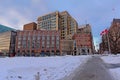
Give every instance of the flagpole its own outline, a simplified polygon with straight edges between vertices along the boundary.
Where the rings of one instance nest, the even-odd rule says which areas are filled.
[[[108,33],[107,31],[107,35],[108,45],[109,54],[111,54],[110,43]]]
[[[99,34],[102,35],[106,34],[108,46],[108,51],[111,55],[110,43],[109,37],[108,34],[108,28],[106,29]]]

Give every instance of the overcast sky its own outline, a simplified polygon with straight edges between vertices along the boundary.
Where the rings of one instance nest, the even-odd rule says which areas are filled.
[[[90,24],[92,28],[94,39],[95,45],[99,43],[100,41],[100,35],[99,35],[101,31],[110,26],[113,19],[114,18],[120,18],[120,0],[0,0],[0,24],[6,25],[16,29],[20,29],[22,30],[23,25],[30,22],[36,22],[37,17],[49,13],[56,11],[63,11],[67,10],[71,15],[74,19],[75,18],[79,25],[82,25],[86,23]]]

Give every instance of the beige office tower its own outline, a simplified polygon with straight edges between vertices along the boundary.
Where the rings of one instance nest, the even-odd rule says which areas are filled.
[[[38,22],[37,25],[37,29],[44,30],[58,30],[59,24],[58,25],[59,21],[58,23],[59,19],[59,12],[57,11],[49,14],[47,14],[43,16],[38,17],[37,22]]]
[[[77,29],[78,25],[75,19],[71,17],[69,13],[67,11],[59,12],[57,11],[49,14],[47,14],[43,16],[38,17],[37,22],[37,29],[44,30],[60,30],[61,32],[61,39],[72,39],[72,35],[77,32]]]

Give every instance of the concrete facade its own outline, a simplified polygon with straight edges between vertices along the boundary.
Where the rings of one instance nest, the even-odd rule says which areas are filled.
[[[74,43],[73,42],[75,41],[71,40],[61,40],[61,48],[62,54],[72,55],[73,53],[74,47]]]

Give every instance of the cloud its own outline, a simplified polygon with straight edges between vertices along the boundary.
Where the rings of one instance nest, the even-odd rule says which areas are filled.
[[[23,25],[29,23],[27,22],[31,22],[35,21],[36,22],[38,16],[43,15],[49,12],[50,10],[44,1],[45,0],[30,0],[32,1],[27,2],[29,1],[23,1],[25,3],[22,3],[22,1],[15,1],[13,2],[14,1],[8,2],[11,4],[7,4],[9,3],[5,1],[2,1],[2,5],[0,5],[0,24],[1,24],[12,27],[13,28],[18,29],[22,29]],[[23,4],[18,4],[18,2],[21,3]],[[7,6],[4,6],[5,5]]]
[[[47,5],[46,0],[31,0],[31,4],[34,9],[35,7],[36,12],[39,12],[37,11],[44,13],[44,12],[48,12],[49,11],[49,7]]]
[[[106,28],[110,26],[111,23],[113,18],[120,18],[120,11],[119,6],[120,0],[85,0],[28,0],[30,1],[24,0],[10,0],[12,1],[7,0],[3,0],[2,2],[1,0],[0,11],[0,24],[1,24],[13,27],[17,29],[22,29],[23,25],[29,22],[31,22],[36,21],[38,16],[42,16],[42,15],[56,11],[56,10],[61,11],[67,10],[71,15],[74,19],[75,18],[79,25],[85,24],[86,22],[87,21],[92,27],[93,33],[92,31],[95,40],[98,41],[100,40],[100,36],[99,33]],[[112,11],[112,10],[114,7],[115,11]]]
[[[23,25],[31,21],[25,16],[27,15],[24,15],[18,12],[17,10],[9,8],[9,9],[6,10],[7,12],[3,14],[0,15],[1,20],[0,18],[0,24],[1,24],[12,27],[13,28],[18,29],[22,29]],[[3,12],[1,11],[0,11],[1,13]]]

